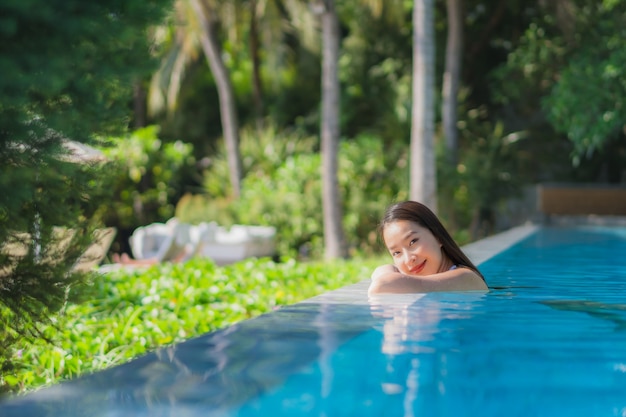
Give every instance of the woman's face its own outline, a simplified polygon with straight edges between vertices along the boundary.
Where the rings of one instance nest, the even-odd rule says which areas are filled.
[[[383,237],[385,244],[391,255],[395,265],[403,274],[417,276],[428,275],[444,271],[451,267],[451,263],[444,254],[441,248],[441,244],[427,228],[421,226],[415,222],[404,220],[399,220],[386,225],[383,230]]]

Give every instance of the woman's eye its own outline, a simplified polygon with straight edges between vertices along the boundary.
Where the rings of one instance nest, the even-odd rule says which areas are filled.
[[[415,243],[416,243],[418,239],[412,239],[409,244],[411,246]]]

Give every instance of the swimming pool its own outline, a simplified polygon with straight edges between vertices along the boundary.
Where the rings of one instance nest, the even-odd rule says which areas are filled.
[[[576,228],[536,228],[517,236],[519,242],[492,241],[492,254],[469,251],[471,257],[478,262],[492,290],[486,292],[367,296],[365,281],[136,359],[126,364],[0,404],[0,416],[271,416],[626,416],[626,228],[580,227]],[[493,247],[504,250],[493,256]]]

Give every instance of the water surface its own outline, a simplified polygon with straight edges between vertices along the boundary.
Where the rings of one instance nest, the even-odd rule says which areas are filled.
[[[367,298],[364,285],[357,286],[351,297],[318,297],[151,354],[123,365],[0,404],[0,416],[435,416],[626,416],[626,229],[597,227],[569,229],[545,228],[479,265],[491,288],[490,292],[442,293]]]

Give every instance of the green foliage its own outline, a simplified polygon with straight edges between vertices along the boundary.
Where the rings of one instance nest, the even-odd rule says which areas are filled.
[[[339,168],[338,177],[342,195],[344,216],[343,223],[346,233],[346,237],[352,249],[362,253],[371,253],[376,251],[378,242],[377,229],[378,223],[386,207],[394,200],[404,200],[408,198],[409,182],[409,159],[408,148],[398,144],[386,145],[376,136],[363,134],[353,140],[341,142],[339,152]]]
[[[166,220],[173,216],[175,208],[174,204],[178,196],[178,186],[185,168],[194,164],[191,145],[179,141],[172,143],[163,143],[158,136],[158,129],[155,125],[134,131],[126,136],[107,139],[110,145],[103,153],[112,161],[106,183],[113,190],[114,196],[110,204],[102,207],[102,215],[107,224],[122,228],[133,228],[153,222]]]
[[[352,283],[367,279],[375,265],[376,259],[317,263],[299,263],[289,258],[277,264],[268,259],[250,259],[224,267],[217,267],[209,259],[195,259],[183,264],[165,264],[135,271],[118,270],[99,277],[93,284],[91,301],[68,305],[63,314],[54,316],[57,326],[46,328],[45,332],[52,344],[40,340],[30,343],[23,340],[13,350],[14,369],[0,376],[0,389],[22,392],[120,364],[159,347],[179,342],[232,324]]]
[[[198,224],[209,219],[223,226],[230,226],[234,224],[236,216],[232,206],[232,200],[229,198],[212,198],[205,194],[195,194],[187,193],[178,201],[175,211],[175,217],[182,221],[192,224]]]
[[[554,26],[554,18],[547,13],[541,21],[533,23],[527,28],[517,48],[509,54],[506,64],[494,70],[492,74],[492,80],[500,86],[494,89],[494,97],[497,102],[506,104],[515,103],[529,106],[525,111],[531,112],[536,111],[537,102],[540,97],[548,93],[560,68],[565,64],[568,52],[566,42]],[[535,102],[525,103],[532,98]]]
[[[313,153],[317,148],[317,138],[286,129],[279,131],[275,125],[270,125],[260,132],[250,127],[242,129],[240,133],[240,147],[244,176],[257,176],[266,174],[273,171],[287,159],[295,155]],[[204,176],[203,186],[210,197],[226,197],[231,195],[227,155],[224,141],[220,141],[216,154],[211,159]]]
[[[0,362],[5,368],[4,355],[15,337],[41,337],[38,325],[64,305],[67,288],[85,278],[70,271],[75,261],[91,241],[91,230],[96,226],[93,216],[106,193],[99,183],[105,168],[84,161],[71,163],[65,144],[68,138],[81,143],[93,143],[95,134],[114,130],[122,131],[128,124],[128,100],[132,93],[132,83],[150,69],[151,63],[146,35],[148,26],[159,20],[168,1],[118,0],[102,2],[87,2],[76,0],[7,0],[0,3],[0,157],[3,165],[0,177],[0,306],[4,312],[0,316]]]
[[[223,153],[217,156],[205,174],[207,194],[202,196],[186,196],[177,205],[177,217],[187,222],[214,221],[226,226],[238,223],[246,224],[269,225],[277,227],[277,250],[281,255],[293,257],[301,255],[317,258],[323,254],[323,220],[322,216],[320,155],[315,150],[317,140],[294,133],[277,133],[270,129],[266,133],[256,136],[250,131],[243,135],[241,151],[246,173],[239,199],[231,201],[223,190],[228,178],[226,158]],[[398,198],[405,198],[408,187],[408,160],[407,149],[402,146],[385,146],[378,137],[362,135],[352,140],[345,140],[340,144],[338,177],[343,201],[344,225],[348,242],[353,251],[368,252],[374,251],[377,241],[375,231],[380,216],[389,202]]]
[[[626,77],[623,70],[626,54],[622,41],[625,35],[623,21],[626,14],[626,2],[622,0],[599,2],[593,5],[583,1],[573,1],[568,4],[569,12],[562,15],[549,8],[529,26],[516,49],[508,57],[507,63],[495,72],[495,80],[501,86],[494,89],[499,102],[513,105],[527,117],[527,128],[536,123],[548,121],[550,126],[544,124],[543,130],[554,136],[558,132],[566,134],[573,144],[572,158],[575,165],[579,165],[583,157],[588,157],[609,143],[623,137],[622,127],[626,124],[626,115],[623,98],[626,94]]]
[[[322,224],[320,166],[320,155],[316,153],[291,156],[273,171],[261,176],[251,176],[244,179],[241,196],[234,204],[238,222],[245,224],[271,225],[277,228],[277,250],[281,255],[296,256],[300,250],[304,254],[315,256],[319,255],[323,228]]]
[[[61,308],[65,302],[67,287],[82,283],[88,277],[73,272],[72,268],[85,249],[92,241],[91,233],[97,225],[92,216],[107,196],[96,179],[101,175],[99,168],[64,162],[58,159],[43,157],[38,170],[20,164],[0,175],[0,189],[21,191],[8,194],[0,216],[2,245],[0,249],[0,308],[7,309],[0,316],[0,369],[12,366],[4,354],[17,339],[41,337],[39,325],[48,322],[48,316]],[[34,183],[27,183],[34,179]]]
[[[183,138],[185,142],[194,145],[194,156],[199,160],[215,151],[216,143],[222,134],[220,116],[216,103],[219,101],[217,91],[205,61],[198,61],[188,70],[179,94],[177,109],[172,115],[153,116],[155,124],[160,126],[160,135],[164,141],[170,142]]]
[[[41,138],[48,129],[63,133],[65,136],[84,140],[97,130],[112,128],[119,131],[128,112],[124,105],[132,92],[132,83],[136,76],[145,75],[152,67],[145,29],[161,19],[163,10],[170,2],[165,0],[146,2],[141,0],[97,2],[87,4],[79,0],[6,0],[0,7],[1,24],[0,29],[0,88],[3,97],[0,125],[12,127],[3,131],[14,141],[27,141],[29,137]],[[39,126],[32,126],[33,117],[41,121]]]
[[[565,132],[574,144],[574,161],[578,165],[582,156],[589,155],[605,146],[607,142],[623,138],[623,128],[626,123],[626,71],[624,67],[626,60],[626,49],[623,43],[626,32],[623,23],[626,16],[626,2],[615,2],[615,7],[599,7],[591,22],[592,26],[585,29],[582,44],[573,52],[568,64],[561,73],[549,96],[544,99],[543,106],[548,118],[558,131]]]
[[[401,2],[396,1],[376,2],[381,9],[377,14],[369,2],[359,2],[350,9],[344,2],[338,6],[345,16],[346,24],[349,28],[347,36],[343,39],[338,73],[342,83],[342,132],[348,136],[355,136],[364,131],[374,131],[388,141],[409,136],[411,105],[412,31],[408,25],[403,24],[403,17],[410,16],[410,11],[403,10]],[[381,13],[388,18],[380,18]]]
[[[465,120],[459,121],[459,130],[462,149],[459,153],[460,160],[456,166],[450,166],[444,147],[438,147],[439,208],[442,219],[456,236],[457,240],[462,244],[490,235],[495,231],[495,216],[499,205],[508,198],[516,196],[521,189],[523,182],[519,144],[526,136],[526,132],[505,132],[503,123],[493,123],[487,118],[486,110],[482,108],[468,111]]]

